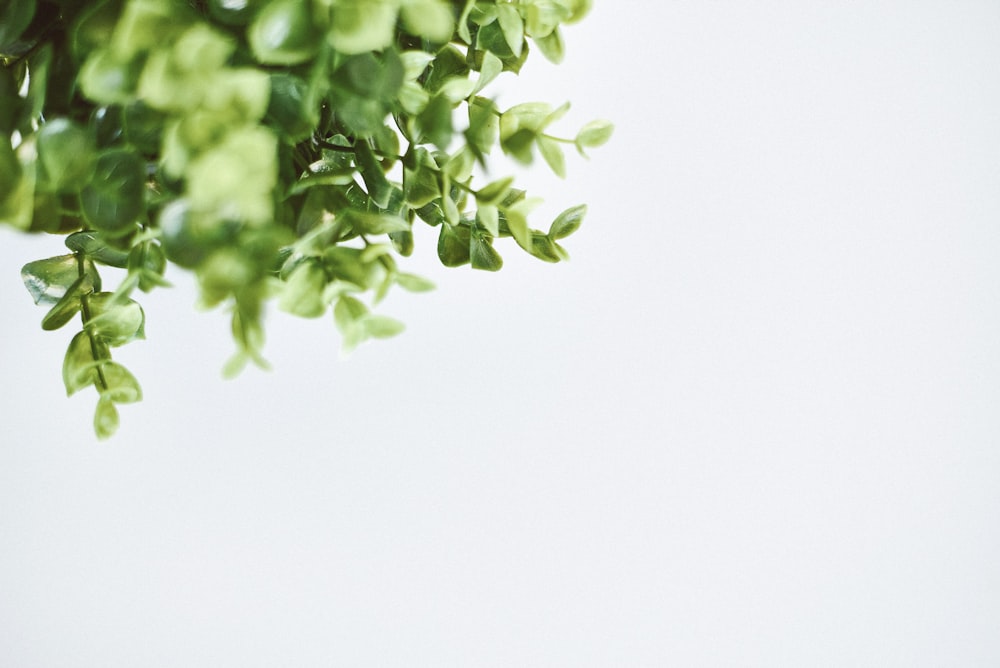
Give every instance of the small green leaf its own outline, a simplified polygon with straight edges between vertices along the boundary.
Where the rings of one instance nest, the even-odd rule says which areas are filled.
[[[279,307],[286,311],[298,316],[308,318],[320,317],[325,313],[327,305],[323,298],[323,292],[328,280],[325,272],[320,264],[313,260],[307,260],[297,264],[286,280],[279,302]]]
[[[52,190],[71,192],[80,190],[87,182],[91,175],[95,157],[95,141],[83,126],[64,118],[56,118],[44,123],[37,133],[37,146],[39,163],[43,170],[45,185]]]
[[[98,401],[94,418],[94,428],[98,438],[103,439],[111,437],[119,429],[119,415],[116,407],[113,401],[109,397],[102,396]]]
[[[492,247],[492,237],[485,235],[472,233],[470,241],[470,258],[472,268],[481,270],[492,271],[497,271],[501,269],[503,265],[502,259],[498,252]]]
[[[612,136],[614,127],[613,124],[605,120],[596,120],[590,122],[583,126],[576,136],[574,142],[582,154],[584,148],[596,148],[606,143]]]
[[[405,273],[399,273],[395,275],[395,282],[401,287],[411,292],[426,292],[435,289],[435,284],[431,281],[425,278],[413,274]]]
[[[116,236],[131,230],[145,209],[144,197],[145,187],[145,165],[141,158],[132,151],[124,149],[112,149],[104,152],[98,157],[90,183],[81,192],[81,202],[83,213],[89,223],[98,229]]]
[[[316,24],[316,17],[311,10],[312,3],[295,0],[277,0],[269,3],[256,15],[247,32],[247,38],[255,57],[262,63],[272,65],[293,65],[305,62],[315,56],[320,44],[320,28]]]
[[[369,196],[378,207],[385,208],[392,193],[392,187],[385,175],[369,143],[364,140],[359,140],[355,143],[354,150],[361,175],[368,189]]]
[[[403,0],[401,11],[403,22],[410,33],[433,42],[443,43],[449,41],[455,28],[455,19],[449,4],[440,0]]]
[[[440,261],[447,267],[455,267],[463,265],[470,261],[470,234],[468,228],[463,226],[453,227],[445,223],[441,228],[439,235],[437,250]]]
[[[142,399],[141,387],[135,377],[124,366],[112,361],[107,361],[100,365],[100,372],[104,380],[104,387],[101,391],[101,398],[106,398],[115,403],[135,403]]]
[[[555,174],[561,178],[566,178],[565,160],[563,152],[557,141],[545,135],[538,135],[536,142],[540,152],[546,162]]]
[[[494,205],[498,204],[506,195],[514,181],[514,177],[508,177],[491,182],[478,190],[475,195],[477,202],[481,204]]]
[[[1,11],[0,16],[0,53],[7,53],[7,47],[12,46],[30,24],[36,9],[35,0],[8,0],[0,4]]]
[[[129,253],[112,247],[108,244],[98,232],[91,230],[87,230],[70,234],[65,241],[65,245],[71,250],[82,253],[95,261],[112,267],[124,268],[128,265]]]
[[[328,37],[330,44],[338,51],[345,54],[356,54],[380,50],[390,45],[394,39],[398,9],[398,2],[385,2],[378,0],[332,0],[332,24]],[[298,4],[298,0],[291,0],[294,4]]]
[[[548,235],[551,239],[556,240],[566,238],[576,231],[580,226],[587,211],[587,205],[580,205],[570,208],[559,214],[553,222],[550,228]]]
[[[363,322],[363,328],[366,336],[376,338],[389,338],[397,335],[404,331],[405,325],[401,322],[397,320],[386,316],[374,315],[369,315]]]
[[[54,304],[65,295],[67,291],[79,278],[79,271],[77,259],[74,253],[35,261],[27,264],[21,269],[21,277],[35,304]]]
[[[504,2],[496,4],[497,18],[505,40],[507,44],[514,56],[519,56],[522,50],[524,38],[524,21],[513,4]]]
[[[112,346],[118,346],[138,338],[144,338],[144,313],[139,304],[129,298],[119,299],[113,293],[102,292],[91,295],[86,301],[91,317],[83,324],[91,336],[102,339]]]
[[[98,363],[95,359],[94,350],[91,340],[86,332],[81,331],[74,336],[70,343],[64,358],[62,372],[64,384],[67,392],[67,396],[71,396],[79,390],[97,383],[99,378],[97,370]]]
[[[477,213],[477,221],[488,233],[494,237],[500,236],[499,227],[499,212],[497,207],[493,205],[484,204],[479,206]]]
[[[551,62],[557,64],[561,63],[564,57],[564,44],[560,29],[556,28],[543,37],[533,37],[535,43],[541,53]]]

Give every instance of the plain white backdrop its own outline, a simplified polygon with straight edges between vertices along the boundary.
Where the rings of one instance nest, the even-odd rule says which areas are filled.
[[[93,392],[65,399],[59,370],[72,330],[46,333],[17,272],[26,261],[63,253],[60,241],[0,232],[0,411],[0,666],[294,667],[1000,666],[1000,5],[990,0],[833,2],[661,2],[598,0],[589,19],[566,30],[567,59],[559,68],[533,57],[520,78],[501,83],[501,106],[532,100],[573,101],[564,134],[596,116],[612,119],[618,134],[589,161],[570,158],[568,181],[551,178],[541,163],[520,181],[547,200],[534,222],[541,227],[566,206],[587,201],[590,215],[568,245],[571,263],[545,266],[502,244],[507,265],[498,276],[435,266],[433,233],[421,235],[411,269],[438,282],[433,294],[391,296],[380,309],[409,325],[403,337],[368,345],[341,361],[332,318],[306,322],[272,311],[266,352],[275,369],[223,382],[219,370],[232,350],[224,314],[197,312],[191,278],[172,271],[175,289],[144,296],[148,339],[117,352],[144,384],[145,402],[123,408],[120,435],[98,444],[91,433]]]

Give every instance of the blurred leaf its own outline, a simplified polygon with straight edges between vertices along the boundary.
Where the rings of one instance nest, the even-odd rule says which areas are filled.
[[[410,292],[426,292],[435,289],[434,283],[427,279],[413,274],[403,273],[395,274],[395,280],[398,285]]]
[[[579,151],[582,153],[584,148],[593,148],[598,147],[604,144],[609,140],[613,133],[613,124],[605,120],[596,120],[590,122],[583,126],[576,136],[575,143]]]
[[[116,407],[114,403],[110,398],[102,396],[97,403],[94,419],[94,428],[98,438],[103,439],[111,437],[119,429],[119,415]]]
[[[557,141],[545,135],[541,135],[537,137],[537,145],[541,154],[554,173],[561,178],[566,178],[565,160],[563,152]]]
[[[95,143],[87,129],[76,123],[64,118],[57,118],[46,122],[37,133],[37,146],[39,162],[44,171],[46,185],[54,191],[78,191],[86,184],[92,173],[95,157]]]
[[[317,53],[320,44],[321,26],[317,25],[316,16],[311,10],[311,3],[297,0],[278,0],[269,2],[256,15],[247,31],[247,39],[256,58],[264,64],[279,65],[294,65],[307,61]]]
[[[327,277],[321,265],[313,260],[307,260],[297,264],[286,280],[279,302],[279,307],[286,311],[298,316],[308,318],[320,317],[325,313],[327,305],[323,300],[323,291],[327,283]]]
[[[83,213],[90,225],[116,236],[131,229],[144,212],[145,164],[135,153],[124,149],[111,149],[99,154],[90,183],[82,190],[80,199]]]

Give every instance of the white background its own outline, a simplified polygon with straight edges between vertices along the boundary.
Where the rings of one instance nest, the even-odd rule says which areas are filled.
[[[535,99],[575,104],[559,127],[567,136],[592,117],[615,120],[618,134],[589,161],[570,158],[567,182],[550,178],[540,164],[521,181],[547,201],[533,222],[541,228],[567,205],[590,203],[585,227],[567,242],[573,262],[545,266],[500,243],[508,264],[498,276],[435,266],[433,234],[422,235],[411,269],[438,282],[436,293],[390,297],[380,311],[405,320],[408,332],[341,360],[331,318],[308,322],[272,312],[266,353],[275,368],[223,382],[218,371],[232,350],[224,314],[195,312],[192,280],[173,271],[176,289],[145,296],[148,339],[117,352],[144,384],[145,402],[122,408],[122,431],[110,442],[96,443],[91,430],[92,392],[66,399],[60,381],[61,356],[73,331],[46,333],[17,273],[22,263],[63,252],[59,241],[1,232],[0,665],[16,667],[385,666],[997,666],[1000,654],[1000,5],[990,0],[833,2],[662,2],[598,0],[589,19],[566,30],[567,60],[558,68],[533,57],[520,79],[500,84],[502,106]]]

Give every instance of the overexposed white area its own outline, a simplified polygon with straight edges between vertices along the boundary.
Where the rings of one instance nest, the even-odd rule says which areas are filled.
[[[560,68],[533,57],[519,79],[502,81],[501,106],[538,99],[574,105],[559,127],[568,135],[595,116],[613,119],[618,133],[588,161],[571,158],[566,182],[548,176],[543,163],[523,174],[521,183],[547,200],[534,223],[541,228],[562,208],[587,201],[591,213],[568,244],[572,262],[546,266],[500,243],[507,265],[498,275],[436,267],[433,233],[421,235],[411,269],[438,282],[433,294],[391,296],[379,310],[408,323],[404,336],[367,345],[341,361],[332,317],[308,322],[272,311],[266,353],[275,368],[223,382],[219,369],[232,350],[224,314],[196,312],[192,280],[174,270],[175,289],[144,296],[148,339],[117,351],[144,384],[145,402],[122,408],[122,429],[113,441],[96,443],[90,426],[94,393],[65,398],[59,370],[72,330],[46,333],[17,272],[29,260],[62,253],[61,241],[0,231],[0,411],[0,666],[323,667],[1000,666],[1000,4],[993,1],[725,2],[598,0],[589,19],[566,30],[567,58]]]

